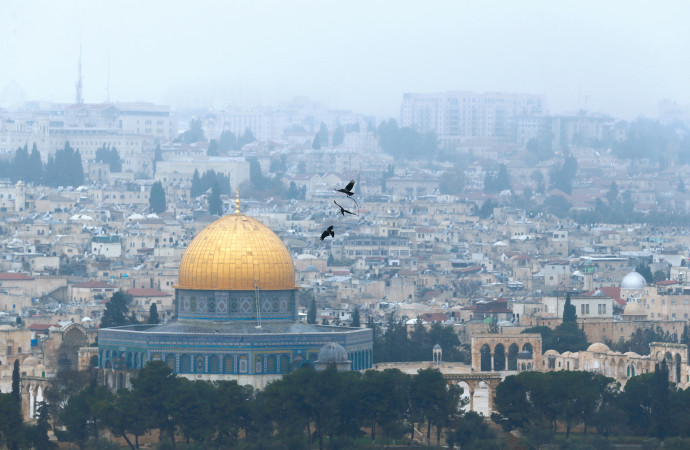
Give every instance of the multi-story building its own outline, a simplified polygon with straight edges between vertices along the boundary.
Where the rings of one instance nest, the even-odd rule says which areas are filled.
[[[468,138],[486,137],[495,138],[513,138],[515,134],[515,121],[517,117],[544,115],[546,111],[546,102],[544,96],[529,94],[495,93],[497,92],[480,93],[461,91],[426,94],[410,93],[404,94],[401,109],[401,126],[414,128],[421,133],[434,132],[438,137],[442,145],[456,144]]]

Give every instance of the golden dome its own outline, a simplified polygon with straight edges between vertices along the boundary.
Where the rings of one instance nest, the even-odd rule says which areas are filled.
[[[295,289],[295,273],[292,258],[287,248],[280,238],[269,228],[257,220],[242,214],[236,213],[218,219],[202,230],[192,241],[187,248],[182,258],[179,269],[179,282],[178,289],[207,290],[254,290],[255,286],[262,290],[284,290]]]

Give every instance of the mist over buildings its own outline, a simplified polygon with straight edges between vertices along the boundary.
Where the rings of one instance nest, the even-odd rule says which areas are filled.
[[[550,113],[566,113],[584,109],[630,120],[640,115],[655,117],[659,99],[669,98],[683,105],[690,103],[690,64],[684,56],[690,46],[690,36],[684,27],[690,8],[686,2],[528,2],[332,2],[299,1],[221,2],[137,2],[41,1],[28,3],[12,0],[4,2],[0,22],[0,103],[6,106],[17,100],[73,101],[81,45],[84,100],[90,102],[143,100],[172,105],[176,109],[276,104],[302,94],[334,108],[344,108],[384,118],[398,116],[403,92],[431,93],[452,90],[513,92],[545,95]]]

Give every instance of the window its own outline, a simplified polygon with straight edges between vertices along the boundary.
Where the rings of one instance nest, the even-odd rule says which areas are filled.
[[[12,355],[12,346],[8,346],[7,349],[7,355],[10,356]]]
[[[606,304],[599,304],[598,307],[598,314],[601,315],[606,314]]]

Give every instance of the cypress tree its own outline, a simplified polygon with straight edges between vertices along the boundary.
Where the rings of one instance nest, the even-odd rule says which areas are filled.
[[[576,313],[576,308],[571,303],[571,298],[569,292],[566,297],[563,314],[563,323],[571,322],[575,323],[577,318]]]
[[[191,197],[196,197],[202,194],[204,190],[202,187],[201,182],[201,180],[198,170],[195,169],[192,179],[190,194]]]
[[[20,367],[19,360],[15,358],[12,375],[12,380],[11,393],[12,395],[18,403],[21,403],[20,380],[20,375],[19,371]]]
[[[165,192],[162,186],[162,182],[158,181],[153,184],[150,191],[149,202],[149,211],[153,213],[160,213],[165,212],[167,208],[166,201]]]
[[[149,316],[147,322],[149,324],[158,324],[159,322],[159,317],[156,303],[152,303],[149,310]]]
[[[42,180],[43,170],[43,166],[40,154],[35,143],[34,142],[31,153],[28,160],[29,171],[27,179],[25,181],[29,183],[40,184]]]
[[[209,213],[212,215],[223,216],[223,208],[222,201],[220,197],[220,189],[217,182],[212,185],[211,194],[208,201],[209,203]]]
[[[316,150],[317,150],[321,149],[321,145],[320,138],[319,134],[316,134],[312,142],[312,148]]]
[[[355,307],[352,317],[352,321],[351,326],[359,328],[361,326],[360,319],[360,312],[358,307]]]
[[[312,324],[316,324],[317,309],[316,306],[315,299],[312,299],[310,304],[309,307],[307,315],[307,323]]]

